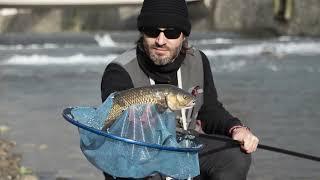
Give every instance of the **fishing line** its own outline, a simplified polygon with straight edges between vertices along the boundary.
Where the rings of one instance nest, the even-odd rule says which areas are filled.
[[[320,157],[315,156],[303,153],[293,151],[281,148],[274,147],[267,145],[262,144],[258,144],[258,148],[270,151],[281,153],[293,156],[310,160],[320,162]],[[226,142],[230,142],[236,145],[240,145],[240,142],[239,142],[228,137],[218,135],[210,134],[198,134],[197,132],[197,136],[205,138],[217,140]],[[194,133],[190,133],[192,134],[196,133],[195,131]]]

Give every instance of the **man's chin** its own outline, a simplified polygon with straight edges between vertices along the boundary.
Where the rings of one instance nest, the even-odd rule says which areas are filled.
[[[154,64],[159,65],[166,65],[170,63],[172,61],[166,60],[161,60],[157,59],[159,60],[153,60]]]
[[[154,56],[156,55],[152,56],[151,58],[154,63],[154,64],[159,65],[165,65],[169,63],[170,62],[171,62],[170,58],[169,58],[166,56]]]

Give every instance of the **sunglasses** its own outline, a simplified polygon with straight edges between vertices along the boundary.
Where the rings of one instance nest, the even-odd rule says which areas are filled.
[[[166,38],[169,39],[176,39],[180,37],[182,31],[174,28],[170,28],[163,30],[161,30],[157,28],[148,27],[144,27],[142,30],[143,33],[149,37],[155,38],[159,36],[160,33],[163,32]]]

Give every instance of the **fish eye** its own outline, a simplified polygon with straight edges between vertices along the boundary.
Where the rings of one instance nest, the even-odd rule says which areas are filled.
[[[183,97],[184,99],[188,99],[188,96],[187,95],[183,95]]]

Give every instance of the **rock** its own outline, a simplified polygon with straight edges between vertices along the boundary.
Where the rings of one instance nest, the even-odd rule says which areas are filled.
[[[36,176],[30,175],[23,175],[21,178],[21,180],[38,180],[40,179]]]
[[[6,133],[11,129],[9,127],[4,125],[0,125],[0,134],[2,134]]]
[[[46,144],[42,144],[40,145],[39,146],[39,150],[44,150],[48,149],[48,145]]]
[[[19,173],[22,175],[27,175],[32,174],[32,170],[29,168],[22,166],[21,166],[19,170]]]
[[[14,147],[15,147],[15,144],[9,141],[4,140],[0,139],[0,179],[3,180],[17,180],[20,178],[19,169],[21,158],[21,156],[17,154],[13,154],[12,152]]]
[[[23,167],[20,166],[21,158],[22,158],[20,154],[11,153],[14,151],[15,143],[7,140],[1,139],[0,140],[0,180],[38,180],[37,176],[32,175],[32,170],[29,169],[22,166]]]

